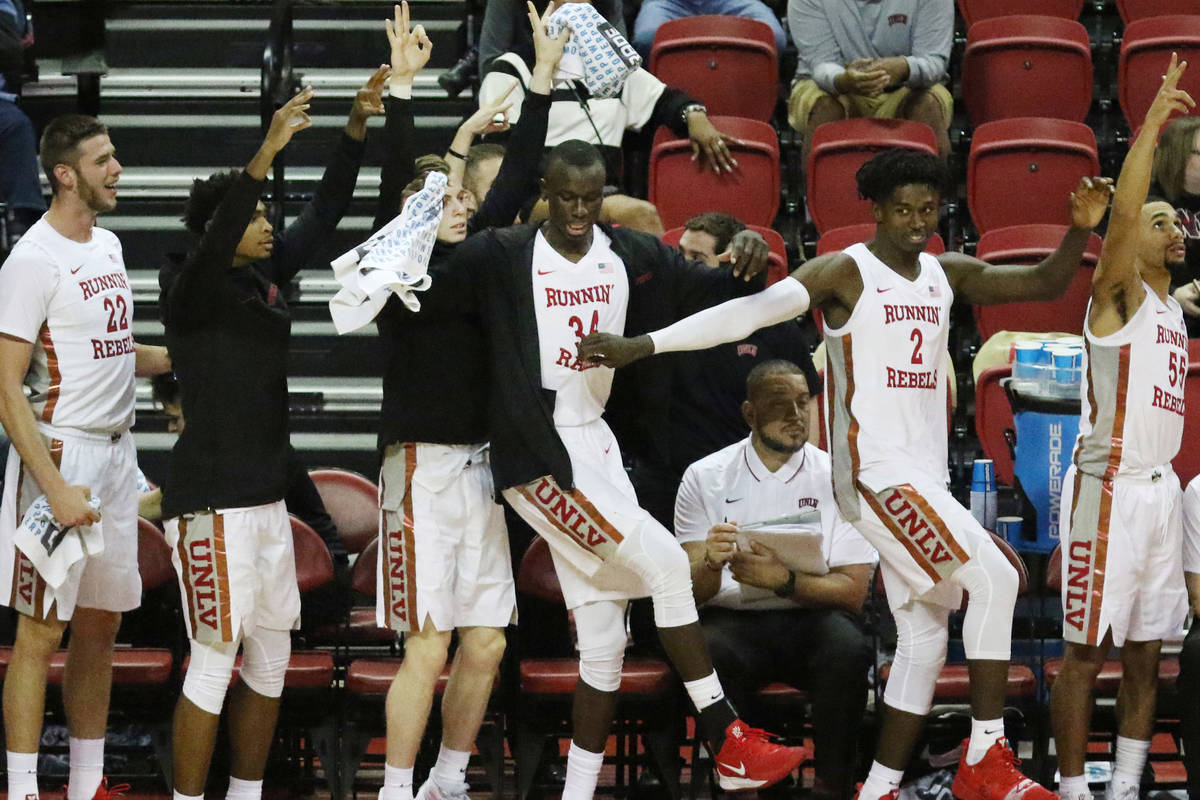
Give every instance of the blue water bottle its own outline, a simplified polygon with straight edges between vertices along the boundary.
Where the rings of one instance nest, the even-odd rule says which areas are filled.
[[[973,515],[983,528],[989,531],[994,531],[996,526],[997,512],[997,492],[995,478],[994,465],[992,459],[977,459],[974,461],[970,497],[970,509]]]

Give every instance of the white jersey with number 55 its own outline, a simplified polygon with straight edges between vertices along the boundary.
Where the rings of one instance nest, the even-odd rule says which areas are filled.
[[[946,352],[953,292],[940,264],[934,256],[922,252],[919,257],[920,271],[914,280],[905,279],[874,256],[862,242],[843,251],[855,261],[864,284],[861,295],[847,322],[839,328],[825,327],[824,335],[827,351],[826,399],[835,496],[842,514],[851,522],[859,519],[857,486],[859,481],[874,490],[904,484],[917,474],[940,481],[948,481]]]

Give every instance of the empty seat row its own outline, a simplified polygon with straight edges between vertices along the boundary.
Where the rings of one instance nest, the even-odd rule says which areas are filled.
[[[1084,0],[958,0],[957,5],[968,26],[972,26],[977,22],[995,17],[1019,14],[1032,14],[1052,16],[1070,20],[1077,20],[1084,6]],[[1186,14],[1200,14],[1200,0],[1116,0],[1117,9],[1123,21],[1127,24],[1134,21],[1155,16]]]

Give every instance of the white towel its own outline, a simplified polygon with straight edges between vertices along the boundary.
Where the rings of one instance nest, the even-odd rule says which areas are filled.
[[[642,65],[641,58],[621,33],[588,3],[565,3],[551,15],[547,25],[547,35],[556,38],[564,26],[571,30],[571,36],[565,47],[555,74],[555,81],[582,80],[592,98],[609,98],[619,96],[627,77]]]
[[[27,510],[15,534],[13,543],[34,565],[38,573],[50,587],[57,589],[65,581],[72,566],[86,557],[99,555],[104,549],[103,535],[97,525],[91,525],[62,528],[54,517],[49,502],[43,494],[37,498]],[[99,512],[101,500],[93,495],[88,502],[92,509]]]
[[[353,331],[371,322],[383,307],[389,295],[395,293],[411,311],[419,311],[420,303],[415,293],[427,289],[432,281],[427,271],[441,218],[447,179],[441,172],[430,172],[423,187],[405,203],[402,213],[360,245],[332,262],[335,277],[342,287],[329,302],[332,319],[339,335]]]

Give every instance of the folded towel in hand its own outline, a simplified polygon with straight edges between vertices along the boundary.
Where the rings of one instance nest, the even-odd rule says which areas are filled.
[[[98,555],[104,551],[103,535],[97,525],[62,527],[54,517],[49,501],[43,494],[37,498],[25,513],[13,539],[14,546],[31,561],[39,574],[49,586],[56,589],[64,583],[72,566],[86,557]],[[89,501],[90,507],[99,513],[100,499],[92,495]]]
[[[556,81],[581,80],[593,98],[609,98],[619,96],[628,76],[642,65],[641,58],[621,33],[588,3],[565,3],[551,15],[547,25],[547,35],[557,37],[563,27],[569,28],[572,34],[564,49],[555,76]]]

